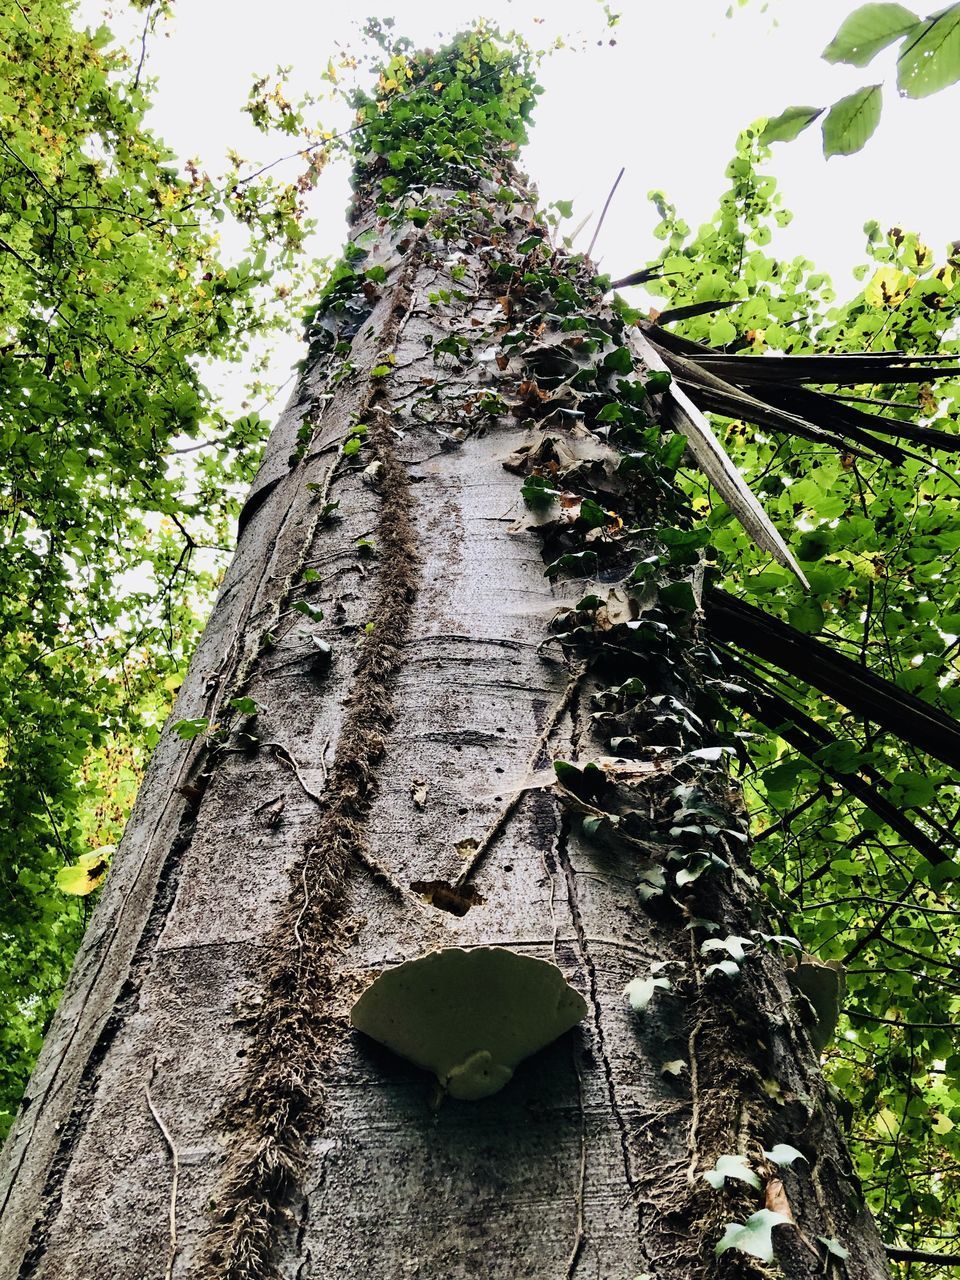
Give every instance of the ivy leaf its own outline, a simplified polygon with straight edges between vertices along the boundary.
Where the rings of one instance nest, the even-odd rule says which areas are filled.
[[[773,1258],[772,1230],[777,1225],[790,1223],[786,1215],[767,1209],[762,1209],[755,1213],[744,1223],[727,1223],[724,1235],[715,1248],[715,1253],[719,1255],[732,1248],[748,1254],[765,1262],[771,1262]]]
[[[782,1167],[791,1165],[798,1159],[807,1162],[807,1158],[797,1149],[789,1144],[783,1143],[776,1143],[772,1149],[763,1151],[763,1156],[772,1163]]]
[[[641,1013],[645,1011],[657,989],[671,990],[670,980],[665,978],[637,978],[630,982],[624,990],[624,994],[628,997],[632,1009],[636,1012]]]
[[[822,55],[825,60],[832,63],[843,62],[859,67],[865,66],[884,48],[919,24],[920,18],[897,3],[868,3],[857,9],[846,18],[835,36]]]
[[[603,358],[602,366],[605,371],[622,374],[629,374],[633,368],[633,358],[628,346],[617,346]]]
[[[716,1190],[722,1189],[727,1178],[743,1181],[755,1189],[759,1189],[761,1185],[759,1177],[749,1166],[744,1156],[727,1154],[718,1157],[714,1169],[703,1173],[703,1177]]]
[[[295,601],[291,607],[292,610],[300,613],[316,622],[323,621],[324,617],[323,610],[310,605],[307,601]]]
[[[609,513],[602,508],[597,502],[590,498],[584,498],[580,505],[577,519],[589,529],[599,528],[609,523],[611,518]]]
[[[255,700],[247,696],[243,696],[230,699],[229,705],[243,715],[248,716],[256,715],[259,709]]]
[[[183,719],[177,722],[172,726],[173,732],[185,741],[190,741],[206,731],[209,727],[209,719],[204,717],[189,719]]]
[[[960,4],[955,3],[926,19],[904,43],[898,59],[898,87],[901,94],[915,98],[925,97],[942,89],[960,79]]]
[[[791,141],[823,114],[825,107],[792,106],[787,108],[779,115],[768,120],[760,135],[760,142],[767,145],[774,142]]]
[[[659,597],[661,602],[681,611],[691,613],[697,609],[697,603],[690,583],[685,581],[667,584],[659,590]]]
[[[828,1253],[842,1260],[849,1257],[849,1251],[834,1238],[828,1238],[824,1236],[818,1236],[817,1240],[827,1248]]]
[[[539,506],[544,507],[553,503],[560,494],[559,490],[544,476],[534,474],[526,477],[521,490],[522,497],[527,505],[533,507]]]
[[[706,954],[718,950],[725,950],[734,961],[741,962],[746,958],[745,948],[753,945],[752,939],[731,935],[723,939],[709,939],[700,946],[701,954]]]
[[[823,151],[826,158],[836,155],[848,155],[859,151],[874,132],[879,122],[882,106],[882,89],[879,84],[863,88],[843,98],[832,106],[823,122]]]

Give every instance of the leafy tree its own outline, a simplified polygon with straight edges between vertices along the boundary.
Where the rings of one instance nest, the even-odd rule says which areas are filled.
[[[805,593],[784,569],[761,562],[724,503],[697,486],[690,490],[725,567],[725,588],[817,642],[788,652],[785,632],[758,633],[762,615],[738,613],[716,596],[715,634],[739,665],[738,676],[766,701],[744,704],[769,729],[797,717],[789,733],[762,733],[751,744],[744,785],[759,824],[758,854],[770,877],[767,890],[809,952],[846,966],[845,1030],[827,1054],[827,1072],[847,1098],[859,1170],[870,1201],[897,1241],[936,1250],[958,1217],[958,1059],[952,1031],[956,1008],[956,762],[944,742],[908,736],[907,707],[879,702],[878,689],[856,702],[849,669],[832,686],[815,667],[824,646],[952,718],[958,711],[955,660],[958,602],[952,566],[960,540],[955,428],[960,388],[955,369],[934,380],[834,385],[819,403],[788,380],[775,391],[777,408],[800,412],[831,438],[798,437],[786,416],[750,426],[755,407],[728,396],[722,440],[780,525],[802,530],[794,546],[811,588]],[[664,255],[651,266],[661,325],[672,334],[741,356],[833,352],[957,352],[955,329],[960,292],[952,247],[941,258],[915,234],[866,223],[868,262],[858,271],[864,291],[839,305],[829,282],[808,260],[780,261],[768,253],[775,227],[787,220],[774,180],[759,168],[770,152],[753,128],[742,135],[719,212],[694,234],[658,192]]]
[[[650,745],[680,753],[705,791],[674,818],[667,879],[644,873],[641,897],[669,933],[671,903],[685,902],[703,960],[667,976],[641,976],[631,988],[647,1052],[676,1031],[662,1002],[665,989],[693,1002],[694,1036],[702,1018],[757,1017],[776,957],[762,952],[793,954],[793,980],[816,1004],[835,971],[823,961],[846,960],[847,1020],[827,1053],[827,1070],[856,1105],[858,1170],[894,1248],[938,1247],[938,1234],[956,1215],[956,1059],[947,1035],[956,1005],[951,979],[953,777],[935,761],[953,762],[953,675],[946,664],[960,610],[943,567],[954,541],[955,482],[931,450],[955,450],[956,371],[952,362],[900,360],[881,353],[949,351],[958,295],[951,261],[939,261],[915,236],[868,226],[870,258],[864,292],[846,306],[835,306],[829,283],[808,262],[781,263],[764,252],[776,223],[785,219],[773,181],[757,169],[767,155],[754,129],[741,138],[717,219],[693,234],[659,195],[666,255],[647,269],[647,282],[665,300],[655,323],[619,303],[613,315],[601,311],[589,264],[555,250],[518,177],[498,154],[490,169],[490,134],[512,148],[523,137],[518,118],[529,114],[529,81],[482,31],[431,65],[385,37],[387,57],[377,99],[358,98],[356,226],[343,263],[335,271],[312,317],[312,354],[294,407],[277,430],[273,454],[240,520],[263,552],[263,521],[279,511],[296,512],[305,480],[313,534],[335,536],[338,554],[355,545],[357,573],[388,584],[358,606],[337,586],[339,627],[324,626],[323,574],[292,544],[274,572],[254,625],[234,621],[242,652],[232,658],[232,675],[211,691],[188,687],[175,730],[162,748],[141,815],[166,809],[170,778],[184,779],[163,845],[157,895],[137,907],[144,932],[131,972],[141,1000],[163,949],[151,950],[172,906],[178,862],[204,839],[193,828],[217,830],[246,787],[267,788],[263,806],[252,809],[292,850],[311,823],[292,809],[312,799],[299,754],[264,735],[264,725],[293,728],[287,695],[263,696],[264,663],[281,672],[288,656],[323,680],[345,636],[358,641],[351,677],[366,698],[392,671],[399,592],[407,599],[410,583],[386,569],[411,568],[401,536],[384,518],[369,538],[372,495],[395,473],[382,409],[434,431],[441,457],[479,448],[508,410],[547,433],[584,421],[623,453],[619,467],[632,469],[639,506],[557,454],[519,456],[513,468],[527,473],[521,490],[543,533],[548,572],[561,585],[568,576],[597,579],[560,627],[566,654],[593,659],[597,633],[632,651],[613,690],[591,666],[599,729],[623,760],[641,760]],[[267,1056],[262,1035],[252,1037],[253,1083],[234,1101],[233,1183],[210,1182],[225,1208],[214,1215],[231,1256],[230,1274],[260,1275],[285,1228],[284,1198],[298,1185],[302,1108],[315,1106],[312,1089],[303,1087],[296,1061],[324,1052],[302,1021],[272,991]],[[706,1052],[699,1087],[709,1118],[676,1211],[684,1232],[695,1218],[704,1237],[743,1267],[776,1245],[789,1275],[835,1265],[845,1251],[831,1229],[818,1241],[786,1231],[777,1216],[785,1202],[797,1210],[802,1227],[816,1220],[802,1160],[771,1138],[763,1153],[724,1145],[715,1056]],[[110,976],[86,1008],[84,967],[59,1025],[77,1030],[98,1066],[95,1121],[76,1102],[63,1155],[81,1139],[124,1142],[109,1114],[125,1113],[143,1081],[131,1087],[130,1072],[148,1077],[147,1112],[131,1128],[148,1161],[174,1156],[164,1149],[162,1118],[177,1104],[134,1041],[135,1011],[109,994]],[[72,555],[57,583],[61,613],[70,601],[72,635],[91,619],[124,628],[156,599],[156,585],[108,604],[105,584],[128,564],[102,526],[124,542],[103,511],[131,492],[133,509],[184,520],[169,467],[158,471],[165,482],[121,488],[121,479],[84,501],[88,561]],[[782,531],[800,529],[791,540],[810,591],[743,533],[741,496],[719,476],[720,492],[681,474],[690,510],[665,483],[680,461],[683,441],[663,434],[650,410],[666,395],[665,412],[676,414],[674,388],[721,416],[726,446]],[[564,820],[565,841],[582,822],[583,845],[637,863],[637,786],[629,771],[600,778],[578,764],[558,764],[558,793],[576,816]],[[754,810],[765,889],[783,924],[757,930],[756,903],[740,925],[746,937],[728,928],[745,904],[717,903],[712,886],[726,882],[718,858],[748,872],[727,846],[738,827],[725,787],[722,758],[739,752],[747,797]],[[60,957],[54,928],[64,929],[62,911],[50,911],[50,874],[84,844],[102,844],[83,808],[83,767],[88,778],[117,768],[81,734],[61,771],[62,813],[75,813],[81,836],[51,857],[30,902],[49,914],[42,929],[21,927],[21,937],[42,940],[51,993]],[[88,650],[102,700],[124,732],[108,745],[111,752],[140,749],[136,738],[174,668],[153,658],[152,633],[142,628],[133,649],[135,696],[122,702],[112,670],[114,638]],[[303,881],[294,884],[294,937],[309,952],[316,989],[333,1002],[324,931],[337,889],[304,862]],[[687,577],[703,550],[710,588],[704,597],[708,642],[724,668],[711,676],[723,704],[743,707],[753,738],[747,741],[739,718],[714,737],[696,719],[703,716],[705,651],[690,613],[700,588]],[[379,884],[405,900],[405,888],[350,835],[370,819],[362,802],[356,811],[328,805],[321,811],[327,850],[360,862]],[[430,319],[404,311],[403,260],[412,243],[444,245],[453,255],[428,297]],[[351,779],[371,772],[379,746],[369,737],[358,757],[341,735],[331,771],[340,795],[357,796]],[[409,338],[427,339],[434,367],[429,378],[406,374],[390,316],[410,313]],[[419,893],[474,923],[469,880],[421,881]],[[136,515],[126,535],[160,545],[169,534],[174,545],[150,561],[175,570],[180,551],[171,530]],[[51,1199],[34,1229],[30,1257],[39,1265],[65,1218]],[[231,296],[225,324],[244,334],[262,322],[262,309]],[[348,412],[350,389],[366,379],[380,391],[381,414]],[[762,1133],[768,1109],[784,1117],[793,1103],[767,1079],[772,1103],[754,1099],[754,1133]],[[116,877],[99,918],[120,927],[129,882]],[[248,894],[261,879],[268,887],[262,910],[275,909],[278,873],[249,861]],[[407,822],[415,823],[437,779],[411,779]],[[260,194],[241,193],[241,212],[261,234],[269,223]],[[870,1240],[864,1235],[852,1262],[853,1274],[880,1274]],[[619,1000],[608,975],[591,970],[600,1009],[612,1013]],[[165,1241],[161,1211],[136,1229],[154,1233],[154,1253],[177,1252],[177,1239]],[[665,369],[637,381],[631,340]],[[861,358],[793,365],[774,356],[823,352]],[[376,739],[390,727],[375,697],[362,729]],[[86,956],[109,960],[108,926],[94,927]],[[252,104],[272,102],[292,133],[300,128],[295,109],[262,91]],[[14,986],[19,1017],[38,1023],[22,973]],[[603,594],[628,551],[625,601]],[[194,622],[180,595],[176,643],[188,643]],[[99,883],[103,860],[94,848],[77,870]],[[498,323],[471,310],[478,295],[501,306]],[[175,448],[177,422],[162,418],[152,433]],[[569,1261],[574,1269],[590,1242],[581,1221]],[[187,362],[168,371],[172,384],[196,387]],[[691,1066],[688,1047],[663,1066],[681,1077]],[[611,735],[610,727],[648,716],[639,732]],[[730,1061],[752,1062],[734,1030]],[[808,1057],[791,1068],[816,1092]],[[281,994],[291,977],[271,943]],[[22,271],[31,263],[25,242],[10,241]],[[695,656],[681,675],[671,644]],[[572,903],[577,904],[577,870],[564,866]],[[455,190],[450,204],[431,196],[430,184]],[[57,697],[81,666],[57,673]],[[56,1035],[38,1081],[61,1054]],[[712,803],[732,825],[719,839]],[[44,1146],[56,1109],[38,1119]],[[192,350],[217,352],[211,330]],[[764,1178],[766,1203],[758,1210],[753,1184]],[[650,527],[651,494],[660,505],[660,527]],[[331,846],[330,823],[339,823],[345,845]],[[243,1163],[257,1134],[265,1139],[252,1162]],[[117,419],[118,450],[132,419]],[[492,344],[481,360],[474,329]],[[88,573],[100,564],[116,565],[111,577]],[[580,1090],[595,1068],[580,1060]],[[841,655],[849,654],[861,673],[855,681]],[[630,599],[645,601],[640,617],[630,616]],[[548,1067],[547,1083],[558,1084],[558,1062]],[[590,968],[588,952],[565,961]],[[292,468],[293,485],[282,483],[284,460]],[[771,1191],[784,1168],[785,1192]],[[624,1044],[622,1027],[606,1044]],[[216,207],[215,194],[204,184],[203,196]]]
[[[199,630],[202,606],[215,581],[211,551],[226,543],[240,484],[248,483],[268,424],[254,411],[228,424],[200,381],[199,359],[242,359],[250,342],[286,316],[277,306],[297,283],[290,273],[303,233],[302,190],[265,179],[237,187],[230,177],[219,189],[193,165],[182,176],[172,154],[144,127],[148,88],[105,28],[91,34],[73,28],[71,0],[21,0],[0,14],[0,514],[0,855],[4,889],[0,911],[0,1127],[7,1128],[87,916],[85,900],[60,894],[57,877],[84,856],[102,870],[128,811],[130,782],[138,776]],[[235,214],[250,227],[251,258],[231,265],[217,255],[218,225]]]

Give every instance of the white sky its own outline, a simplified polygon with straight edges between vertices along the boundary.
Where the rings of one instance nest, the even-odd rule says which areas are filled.
[[[620,166],[627,167],[595,251],[604,269],[616,276],[638,267],[656,251],[650,231],[656,220],[646,192],[661,187],[692,226],[712,214],[738,129],[761,115],[774,115],[790,104],[826,105],[863,84],[885,82],[885,103],[880,127],[861,154],[823,161],[817,124],[792,143],[775,146],[772,168],[795,219],[772,243],[774,252],[804,254],[833,275],[841,295],[855,288],[849,272],[862,258],[862,224],[869,218],[919,231],[941,254],[946,242],[960,237],[960,84],[920,102],[897,99],[893,46],[863,70],[823,62],[820,55],[855,0],[753,0],[726,18],[727,0],[623,0],[610,6],[624,17],[611,34],[597,0],[392,0],[388,11],[415,43],[435,44],[482,12],[506,28],[516,26],[541,45],[564,33],[574,47],[547,60],[541,77],[545,87],[524,165],[545,199],[574,199],[573,227],[591,210],[597,215]],[[182,157],[198,156],[211,175],[222,171],[228,146],[261,163],[295,148],[281,142],[272,154],[241,111],[254,75],[291,65],[288,96],[320,87],[319,74],[339,45],[354,45],[357,21],[385,10],[313,0],[175,0],[176,18],[149,45],[146,73],[159,79],[151,125]],[[337,253],[343,239],[348,177],[343,162],[326,170],[313,197],[312,211],[319,224],[313,248],[318,255]],[[118,33],[139,32],[140,20],[118,5],[109,22]],[[276,367],[282,373],[297,356],[295,321],[289,344],[278,355]],[[103,10],[103,0],[80,0],[80,14],[95,24]],[[323,122],[333,129],[345,121],[330,108]],[[231,377],[224,386],[231,401],[238,383]]]

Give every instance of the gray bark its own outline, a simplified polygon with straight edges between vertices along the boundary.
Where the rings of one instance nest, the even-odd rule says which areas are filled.
[[[463,255],[472,302],[430,306],[429,292],[452,284],[442,243],[408,232],[402,247],[379,242],[390,280],[351,344],[351,372],[331,391],[332,357],[312,360],[274,433],[248,505],[237,551],[171,719],[203,716],[232,726],[225,744],[164,733],[5,1153],[0,1184],[0,1280],[265,1275],[264,1250],[283,1278],[554,1280],[761,1274],[742,1252],[712,1257],[724,1221],[742,1221],[763,1202],[741,1183],[713,1193],[701,1176],[726,1151],[760,1160],[754,1134],[798,1145],[808,1159],[781,1175],[801,1229],[777,1228],[780,1263],[791,1278],[823,1274],[821,1234],[847,1243],[851,1280],[887,1275],[882,1248],[859,1199],[791,986],[776,956],[756,956],[734,1009],[714,983],[658,995],[644,1018],[631,1012],[622,989],[660,963],[688,975],[699,961],[686,919],[649,910],[638,897],[635,855],[585,841],[543,776],[552,758],[589,759],[598,748],[591,717],[594,676],[576,674],[546,640],[552,614],[585,593],[583,582],[548,583],[536,530],[504,459],[536,436],[520,420],[501,414],[459,440],[455,428],[477,424],[463,405],[488,385],[515,386],[517,371],[483,359],[464,369],[424,345],[487,319],[493,305],[479,252]],[[504,1092],[480,1102],[433,1101],[427,1075],[349,1030],[349,1006],[377,971],[436,947],[493,944],[556,960],[591,1006],[583,1025],[520,1067]],[[458,918],[409,891],[412,881],[456,880],[465,865],[456,844],[495,832],[473,882],[485,901]],[[248,1185],[272,1117],[270,1089],[284,1087],[281,1110],[307,1143],[301,1157],[278,1138],[277,1204],[264,1208]],[[711,893],[734,934],[756,915],[755,887],[736,876]],[[225,703],[241,691],[261,707],[246,745]],[[354,421],[370,427],[361,453],[342,459],[338,447]],[[287,1034],[299,1016],[306,1042],[300,1064]],[[436,422],[428,378],[448,383]],[[291,608],[299,599],[326,613],[320,624]],[[329,670],[316,660],[316,636],[333,646]],[[390,377],[370,378],[387,352],[397,361]],[[326,501],[339,500],[338,521],[321,518]],[[297,432],[316,423],[300,458]]]

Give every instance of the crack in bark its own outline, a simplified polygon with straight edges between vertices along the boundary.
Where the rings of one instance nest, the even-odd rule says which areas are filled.
[[[588,979],[589,999],[594,1034],[610,1107],[617,1126],[626,1179],[631,1196],[635,1196],[638,1186],[633,1169],[633,1157],[630,1147],[628,1126],[619,1105],[612,1068],[607,1051],[605,1034],[602,1024],[597,973],[584,927],[578,897],[575,872],[570,859],[568,845],[571,819],[562,812],[557,842],[557,857],[566,882],[568,900],[577,941],[577,948]]]

